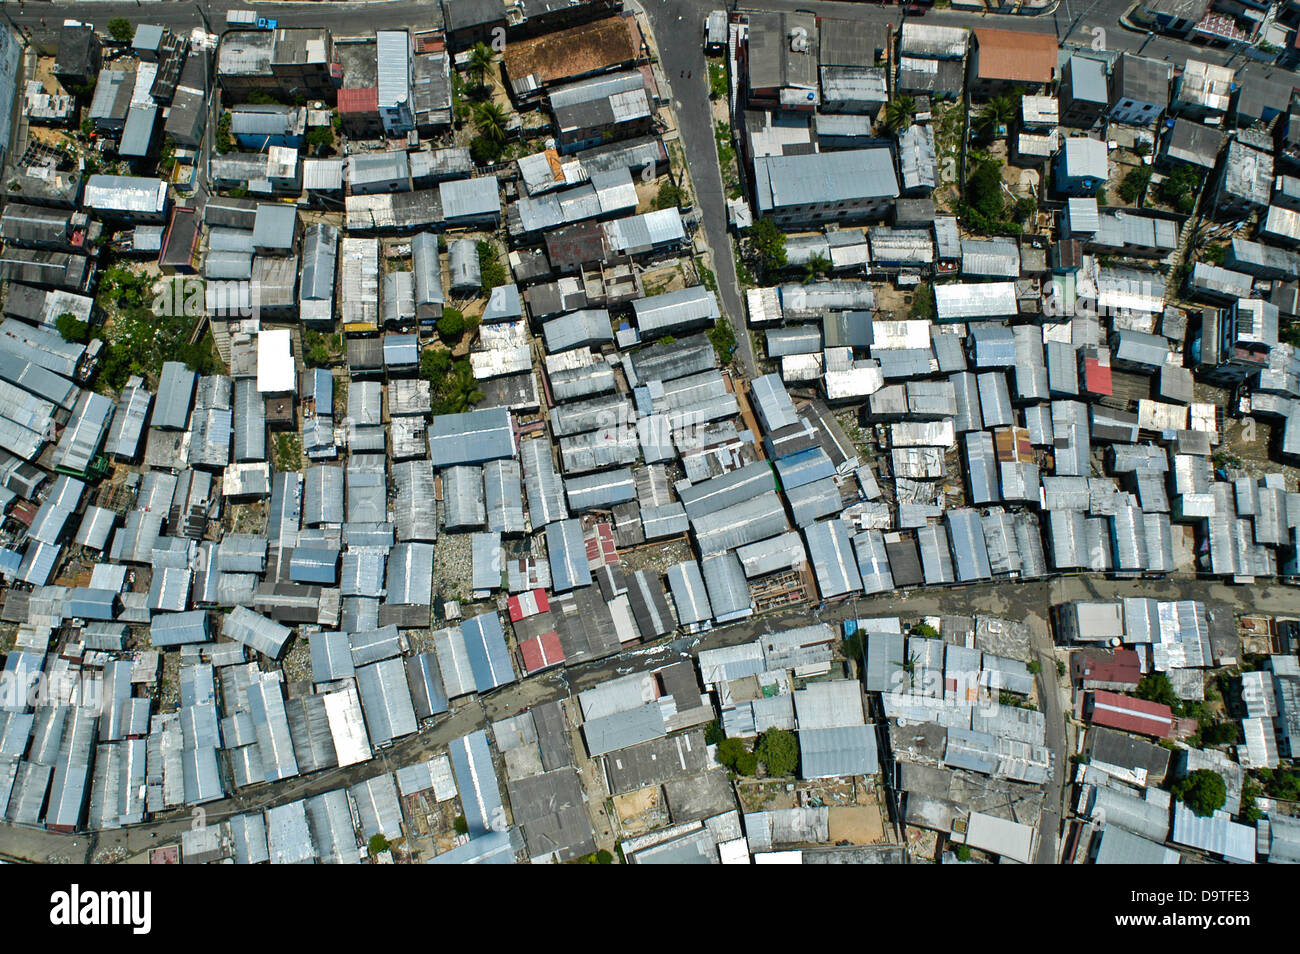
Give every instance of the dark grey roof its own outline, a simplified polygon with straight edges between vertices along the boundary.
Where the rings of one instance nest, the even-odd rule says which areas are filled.
[[[1171,69],[1167,63],[1127,53],[1122,53],[1112,75],[1114,84],[1114,99],[1127,98],[1140,103],[1151,104],[1162,110],[1169,102]]]

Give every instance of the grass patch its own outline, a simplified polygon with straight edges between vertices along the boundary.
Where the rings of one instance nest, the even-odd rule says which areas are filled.
[[[709,77],[710,99],[719,100],[727,99],[729,95],[729,86],[725,64],[720,62],[712,61],[708,63]]]
[[[284,433],[277,435],[274,443],[273,460],[276,471],[281,473],[297,471],[302,468],[302,446],[300,438],[294,433]]]

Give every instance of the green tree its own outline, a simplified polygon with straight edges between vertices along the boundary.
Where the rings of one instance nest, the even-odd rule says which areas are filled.
[[[390,842],[386,839],[382,833],[376,833],[369,839],[368,846],[371,855],[377,855],[390,849]]]
[[[465,330],[466,323],[462,312],[454,308],[446,307],[436,324],[439,335],[447,342],[452,343],[459,341]]]
[[[1190,164],[1182,163],[1173,168],[1158,185],[1156,190],[1158,198],[1181,213],[1189,215],[1194,211],[1197,194],[1203,174]]]
[[[759,218],[749,230],[750,243],[764,277],[781,270],[787,265],[786,236],[771,218]]]
[[[504,143],[507,137],[506,128],[508,121],[508,116],[502,108],[493,102],[486,102],[479,105],[475,111],[475,117],[479,135],[491,142],[498,144]]]
[[[991,98],[976,116],[974,123],[976,129],[985,140],[992,140],[995,136],[999,127],[1008,125],[1014,116],[1018,105],[1017,99],[1010,95],[1001,95]]]
[[[231,134],[231,115],[227,112],[223,112],[218,120],[217,135],[215,144],[218,152],[224,154],[231,152],[234,148],[233,138]]]
[[[987,158],[975,160],[966,180],[962,201],[956,210],[963,223],[970,231],[987,234],[1017,234],[1022,231],[1020,225],[1009,218],[1007,208],[1007,196],[1001,176],[1002,163],[996,160]]]
[[[705,730],[705,745],[719,745],[727,738],[719,720],[715,719],[706,725]]]
[[[481,277],[481,291],[483,296],[487,297],[493,289],[506,284],[508,280],[508,275],[505,266],[501,264],[496,247],[488,241],[479,241],[476,246],[479,260]]]
[[[1119,187],[1119,195],[1126,202],[1137,202],[1144,194],[1153,172],[1149,166],[1142,165],[1136,167],[1129,172],[1122,181]]]
[[[1236,744],[1239,740],[1238,724],[1230,721],[1216,721],[1204,720],[1199,725],[1199,733],[1204,744],[1211,746],[1216,746]]]
[[[684,193],[680,187],[669,181],[665,181],[659,188],[653,204],[655,209],[660,210],[679,206]]]
[[[939,638],[939,632],[933,627],[924,623],[920,623],[910,628],[910,635],[922,638]]]
[[[955,849],[954,854],[958,861],[963,862],[969,862],[971,858],[971,850],[967,844],[960,844]]]
[[[748,776],[754,775],[757,769],[757,756],[747,748],[743,740],[728,738],[717,745],[717,760],[726,767],[741,775]]]
[[[1239,816],[1244,823],[1255,824],[1263,814],[1257,804],[1257,798],[1264,793],[1258,782],[1248,776],[1244,781],[1240,804]]]
[[[500,159],[504,151],[503,145],[487,139],[482,136],[476,136],[471,139],[469,146],[471,157],[476,164],[482,166],[493,165]]]
[[[1272,770],[1266,768],[1258,770],[1257,774],[1269,796],[1283,800],[1292,801],[1300,800],[1300,776],[1293,769],[1283,768]]]
[[[107,28],[111,36],[120,43],[128,43],[133,40],[135,29],[129,20],[125,17],[118,16],[109,20]]]
[[[1181,701],[1174,690],[1170,681],[1164,673],[1155,672],[1141,678],[1134,692],[1139,699],[1166,705],[1176,710],[1180,707]]]
[[[596,852],[596,862],[600,865],[605,865],[612,864],[613,860],[613,855],[607,850],[601,849]]]
[[[303,333],[304,356],[306,365],[314,367],[323,367],[331,364],[336,353],[342,349],[341,338],[306,329]]]
[[[913,97],[908,95],[902,95],[890,100],[885,107],[884,120],[885,127],[892,133],[896,134],[901,132],[910,126],[917,111],[916,103]]]
[[[455,831],[459,834],[468,834],[468,823],[464,815],[458,815],[455,820],[454,825]]]
[[[56,328],[65,341],[83,344],[89,342],[90,332],[88,323],[79,320],[71,312],[65,312],[57,317],[55,322]]]
[[[710,99],[715,100],[726,99],[729,95],[729,87],[725,65],[721,63],[711,61],[708,65],[709,77]]]
[[[805,284],[813,282],[823,275],[829,273],[831,267],[831,263],[829,259],[819,253],[814,253],[805,264],[805,275],[804,282]]]
[[[483,393],[477,389],[470,361],[454,359],[450,352],[440,349],[428,348],[421,354],[420,369],[421,377],[430,382],[432,411],[434,415],[463,412],[483,399]]]
[[[492,66],[494,58],[493,51],[482,42],[478,42],[470,49],[467,67],[467,72],[479,86],[485,85],[485,79]]]
[[[1024,226],[1031,224],[1038,211],[1038,203],[1036,199],[1030,196],[1026,196],[1016,200],[1014,204],[1014,213],[1016,221],[1020,223]]]
[[[860,664],[862,663],[864,650],[863,641],[863,637],[861,632],[856,632],[841,641],[840,648],[841,653],[846,659],[853,660]]]
[[[715,349],[721,364],[729,364],[735,351],[737,342],[735,333],[728,319],[720,317],[715,324],[708,332],[708,336]]]
[[[1226,803],[1226,785],[1222,777],[1216,772],[1206,769],[1192,771],[1173,785],[1172,792],[1175,797],[1182,801],[1200,817],[1210,817]]]
[[[321,126],[310,129],[306,135],[306,143],[311,150],[317,154],[321,153],[324,149],[333,145],[334,139],[333,130],[328,126]]]
[[[780,777],[793,775],[798,766],[799,756],[798,740],[792,731],[780,729],[769,729],[760,736],[754,754],[766,767],[768,774]]]

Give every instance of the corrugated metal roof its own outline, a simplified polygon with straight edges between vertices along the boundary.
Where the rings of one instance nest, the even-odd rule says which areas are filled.
[[[448,415],[437,415],[432,419],[429,429],[430,458],[436,467],[441,468],[463,463],[477,463],[514,456],[515,446],[509,410],[502,408],[493,408]]]
[[[887,149],[862,149],[800,155],[759,157],[755,161],[755,190],[759,211],[766,214],[784,209],[876,199],[896,198],[900,193],[892,159]]]
[[[861,590],[862,582],[847,531],[840,520],[829,520],[815,523],[804,529],[809,555],[822,599],[830,599]]]
[[[222,630],[223,635],[247,646],[273,659],[278,659],[288,639],[293,633],[289,628],[256,613],[244,606],[237,606],[225,619]]]
[[[755,607],[739,557],[733,551],[704,557],[699,566],[708,595],[708,601],[714,620],[720,624],[743,618],[753,614]]]
[[[546,524],[545,533],[554,592],[559,593],[591,584],[592,578],[587,559],[585,542],[579,520],[562,520]]]

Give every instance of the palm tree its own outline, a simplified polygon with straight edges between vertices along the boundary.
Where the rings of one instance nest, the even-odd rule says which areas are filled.
[[[507,116],[504,110],[494,102],[486,102],[477,107],[476,118],[480,134],[486,139],[494,143],[503,143],[506,138],[506,130]]]
[[[916,111],[916,103],[912,96],[903,95],[889,101],[885,108],[885,127],[892,132],[897,133],[907,128],[911,123]]]
[[[1016,101],[1012,96],[1003,95],[992,98],[984,107],[976,118],[976,127],[987,139],[992,139],[996,133],[998,127],[1008,124],[1015,115],[1016,107]]]
[[[479,86],[484,85],[485,78],[492,66],[494,57],[493,51],[482,42],[478,42],[471,48],[467,67],[467,71],[471,77],[475,78]]]
[[[805,284],[813,282],[820,275],[829,271],[831,267],[831,262],[824,256],[819,253],[815,253],[805,264]]]

